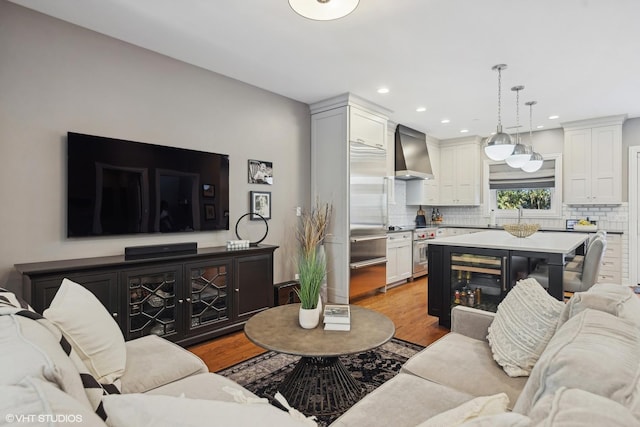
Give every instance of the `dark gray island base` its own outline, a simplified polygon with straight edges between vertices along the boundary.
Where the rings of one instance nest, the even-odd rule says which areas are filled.
[[[533,262],[544,262],[548,264],[549,284],[548,293],[559,300],[563,300],[563,274],[566,255],[574,251],[581,252],[588,238],[587,234],[567,233],[538,233],[526,238],[517,238],[504,231],[491,231],[437,239],[429,243],[428,256],[429,273],[428,286],[428,314],[439,317],[439,325],[450,327],[451,320],[450,311],[454,305],[462,304],[489,311],[495,311],[498,305],[517,281],[527,276],[531,272]]]

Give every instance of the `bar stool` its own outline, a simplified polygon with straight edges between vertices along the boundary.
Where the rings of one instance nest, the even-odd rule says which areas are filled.
[[[565,266],[565,271],[581,272],[584,259],[584,255],[575,255]],[[590,237],[589,242],[587,246],[587,252],[595,239],[599,237],[603,238],[606,242],[606,231],[600,230]]]
[[[563,278],[563,290],[566,292],[582,292],[588,290],[591,286],[597,282],[599,271],[606,248],[606,240],[601,236],[595,236],[588,246],[587,252],[584,257],[580,271],[564,271]],[[536,279],[544,288],[548,288],[548,267],[541,265],[533,272],[528,277]]]

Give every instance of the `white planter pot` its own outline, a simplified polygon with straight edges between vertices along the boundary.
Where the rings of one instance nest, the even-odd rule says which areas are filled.
[[[310,309],[306,309],[300,308],[299,313],[299,323],[302,328],[307,329],[312,329],[318,326],[320,318],[320,311],[318,308]]]

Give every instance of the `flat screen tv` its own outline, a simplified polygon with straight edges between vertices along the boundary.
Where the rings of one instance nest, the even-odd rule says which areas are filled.
[[[151,233],[191,232],[229,229],[229,155],[219,154],[68,132],[67,137],[67,237],[78,237]]]

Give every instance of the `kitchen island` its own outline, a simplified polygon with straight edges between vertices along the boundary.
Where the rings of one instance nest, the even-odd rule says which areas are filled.
[[[563,274],[566,255],[574,251],[581,252],[588,238],[588,234],[557,232],[536,233],[526,238],[518,238],[502,230],[491,230],[474,233],[442,238],[430,241],[428,251],[429,264],[428,297],[428,314],[440,317],[440,325],[450,326],[450,308],[456,304],[463,304],[493,311],[515,283],[529,273],[534,263],[543,262],[548,265],[549,285],[548,293],[559,300],[563,300]],[[481,301],[477,301],[476,288],[482,296]],[[474,296],[467,299],[466,295],[474,290]]]

